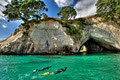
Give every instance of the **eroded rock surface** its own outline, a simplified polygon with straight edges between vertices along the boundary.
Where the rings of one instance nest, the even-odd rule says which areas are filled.
[[[60,23],[53,20],[47,20],[49,21],[44,22],[46,21],[39,23],[41,24],[35,24],[31,25],[30,29],[29,30],[28,35],[23,34],[23,32],[21,30],[19,31],[14,35],[13,35],[6,39],[0,42],[0,47],[1,45],[0,49],[1,49],[0,51],[4,53],[12,53],[12,52],[20,54],[33,54],[52,53],[50,54],[55,53],[59,53],[61,51],[65,51],[67,49],[72,49],[73,44],[74,46],[74,42],[73,40],[70,36],[66,34],[64,29]]]
[[[59,54],[62,52],[67,52],[64,54],[71,52],[79,52],[82,45],[83,45],[90,39],[94,40],[97,43],[101,46],[106,48],[106,49],[119,51],[120,49],[120,26],[115,23],[111,21],[109,21],[105,22],[100,19],[102,18],[97,17],[93,17],[89,18],[85,18],[87,19],[85,20],[87,24],[83,26],[85,27],[84,28],[81,33],[81,37],[78,39],[73,39],[71,35],[66,33],[66,27],[61,24],[57,21],[53,20],[49,20],[43,21],[39,23],[30,23],[30,28],[28,32],[28,35],[25,35],[23,31],[24,31],[21,27],[16,31],[18,32],[13,33],[11,36],[4,40],[0,41],[0,52],[4,54],[6,53],[12,54],[10,53],[17,54],[44,54],[42,53],[51,54]]]

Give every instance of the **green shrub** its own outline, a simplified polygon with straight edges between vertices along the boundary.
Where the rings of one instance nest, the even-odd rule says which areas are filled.
[[[83,29],[84,25],[79,21],[77,21],[72,24],[70,24],[66,21],[62,24],[65,28],[66,26],[66,33],[72,36],[72,38],[76,40],[77,39],[78,41],[81,37],[81,33]],[[75,25],[76,25],[76,26],[75,27]]]

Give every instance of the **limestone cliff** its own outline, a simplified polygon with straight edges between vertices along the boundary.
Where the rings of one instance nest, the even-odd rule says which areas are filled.
[[[120,33],[119,35],[120,31],[120,26],[118,25],[114,22],[107,20],[108,21],[103,21],[100,17],[96,17],[95,19],[94,17],[88,20],[88,22],[92,24],[90,26],[92,27],[88,30],[89,32],[87,33],[91,35],[89,37],[102,46],[110,50],[118,50],[119,52],[120,48]]]
[[[90,39],[94,40],[97,43],[101,46],[109,50],[114,50],[119,51],[120,49],[120,34],[119,36],[120,31],[120,29],[119,31],[120,26],[115,23],[111,21],[102,21],[100,17],[96,17],[92,16],[94,17],[85,18],[83,19],[85,24],[82,24],[83,28],[84,29],[81,29],[77,28],[81,26],[82,25],[77,23],[81,23],[82,20],[80,19],[72,20],[66,24],[69,24],[67,25],[63,24],[66,22],[62,21],[62,24],[60,21],[53,19],[48,19],[43,21],[37,22],[29,22],[29,24],[30,28],[27,31],[27,35],[23,33],[25,32],[24,25],[20,25],[19,29],[16,29],[16,30],[11,36],[4,40],[0,41],[0,53],[5,54],[67,54],[79,52],[82,45],[83,45]],[[70,27],[67,26],[72,26],[72,28]],[[75,30],[72,30],[73,29]]]

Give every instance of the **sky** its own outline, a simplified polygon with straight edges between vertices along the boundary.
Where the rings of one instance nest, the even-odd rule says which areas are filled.
[[[58,16],[57,15],[57,14],[62,7],[67,6],[71,6],[76,10],[77,14],[76,18],[84,17],[92,15],[95,15],[96,13],[96,8],[95,3],[96,5],[97,0],[42,0],[46,5],[47,9],[48,7],[48,12],[46,12],[49,17],[61,18]],[[7,17],[2,14],[2,11],[5,10],[5,7],[3,7],[11,2],[11,0],[0,0],[0,40],[2,40],[9,36],[13,33],[16,28],[18,28],[18,27],[21,23],[23,21],[13,21],[7,22]]]

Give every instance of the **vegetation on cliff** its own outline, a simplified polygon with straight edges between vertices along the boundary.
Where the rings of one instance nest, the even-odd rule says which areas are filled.
[[[29,23],[34,21],[35,22],[45,21],[51,19],[52,19],[59,22],[65,27],[66,27],[66,33],[70,35],[75,39],[76,39],[76,36],[79,40],[81,35],[81,31],[82,31],[84,26],[86,23],[85,24],[85,19],[81,18],[77,19],[75,19],[74,18],[76,17],[77,13],[73,7],[68,6],[62,7],[60,11],[58,12],[58,16],[61,16],[61,19],[54,18],[50,18],[43,12],[48,11],[44,2],[40,0],[12,0],[11,3],[11,4],[6,5],[6,10],[2,12],[7,16],[8,16],[8,21],[14,20],[18,20],[20,19],[24,21],[23,27],[24,25],[24,30],[25,34],[28,33],[30,25],[29,24]],[[113,20],[119,19],[120,17],[120,4],[119,6],[120,2],[119,0],[98,0],[97,5],[96,3],[97,9],[97,14],[105,18],[109,18]],[[73,18],[75,20],[69,20]],[[40,18],[44,17],[43,18],[43,19]]]
[[[58,13],[57,15],[60,16],[61,14],[61,19],[65,19],[66,20],[71,19],[75,19],[75,18],[77,14],[77,13],[74,8],[69,6],[64,6],[66,7],[62,7],[62,8]]]
[[[6,15],[5,16],[9,17],[8,18],[8,21],[17,20],[22,20],[27,24],[27,22],[34,19],[35,20],[39,20],[43,17],[44,19],[48,18],[47,14],[45,14],[45,11],[48,11],[48,7],[47,9],[45,3],[41,0],[11,0],[11,3],[5,6],[6,8],[7,9],[2,12]],[[98,0],[97,5],[96,3],[97,9],[97,15],[99,15],[105,18],[108,18],[112,20],[119,19],[120,19],[120,7],[119,3],[120,5],[120,0]],[[69,6],[64,6],[66,7],[62,7],[60,11],[59,11],[57,15],[62,17],[60,18],[63,20],[75,19],[74,18],[76,17],[77,13],[75,9],[73,7]],[[26,25],[27,29],[30,27],[28,26],[30,25]]]
[[[29,30],[30,26],[28,22],[31,20],[38,20],[42,18],[42,17],[46,18],[47,16],[47,14],[45,14],[45,11],[48,11],[48,7],[47,9],[46,6],[44,2],[40,0],[11,0],[11,3],[5,6],[6,8],[7,9],[2,12],[6,15],[5,16],[9,17],[8,18],[8,21],[19,20],[25,21],[24,22],[24,33],[27,34]]]
[[[80,40],[80,39],[82,35],[81,34],[83,29],[85,25],[85,20],[83,19],[79,19],[75,20],[67,20],[63,22],[62,23],[63,27],[67,28],[66,29],[66,33],[70,35],[71,35],[71,37],[75,40]]]
[[[117,18],[117,20],[120,19],[120,0],[98,0],[97,5],[96,3],[97,9],[97,14],[101,16],[106,19],[116,20]],[[115,22],[116,22],[116,21],[115,20]]]
[[[44,11],[48,11],[48,9],[46,7],[45,3],[43,1],[39,0],[12,0],[11,3],[5,6],[6,8],[6,10],[2,12],[6,15],[5,16],[9,17],[8,18],[8,21],[17,20],[23,20],[26,24],[29,20],[36,19],[41,19],[42,16],[45,15]]]

